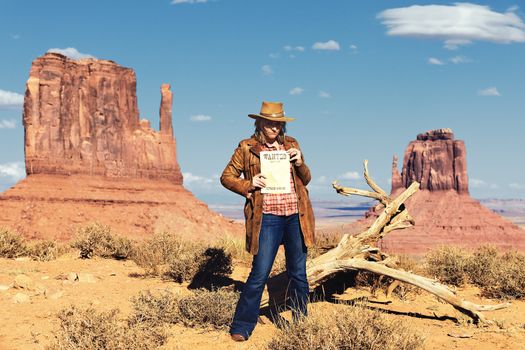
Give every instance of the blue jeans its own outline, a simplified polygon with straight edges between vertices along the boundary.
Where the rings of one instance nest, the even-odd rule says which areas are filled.
[[[259,240],[259,247],[258,254],[254,256],[251,271],[239,299],[230,329],[230,334],[242,334],[247,340],[255,328],[258,318],[262,294],[280,244],[283,243],[285,248],[287,274],[289,279],[288,295],[291,300],[294,319],[307,314],[307,305],[309,290],[306,273],[306,263],[307,251],[301,231],[298,214],[287,216],[280,216],[269,214],[263,214]]]

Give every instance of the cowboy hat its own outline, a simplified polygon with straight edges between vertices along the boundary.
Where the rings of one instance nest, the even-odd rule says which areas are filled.
[[[262,103],[261,110],[259,114],[249,114],[248,116],[254,119],[258,117],[273,121],[282,122],[286,122],[295,120],[295,118],[286,117],[283,107],[283,103],[279,102],[269,102],[263,101]]]

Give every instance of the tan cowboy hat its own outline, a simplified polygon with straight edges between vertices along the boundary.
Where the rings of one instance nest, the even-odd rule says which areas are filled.
[[[295,120],[295,118],[286,117],[283,107],[283,103],[279,102],[269,102],[263,101],[261,109],[260,114],[249,114],[248,116],[254,119],[258,117],[273,121],[282,122],[287,122]]]

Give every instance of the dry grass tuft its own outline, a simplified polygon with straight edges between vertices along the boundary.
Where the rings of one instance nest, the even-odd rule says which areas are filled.
[[[453,246],[441,246],[429,252],[426,256],[426,273],[444,283],[457,286],[463,286],[468,280],[467,272],[469,263],[469,253],[465,250],[461,248]]]
[[[151,327],[151,325],[146,323],[141,323],[129,324],[118,318],[118,309],[105,312],[99,312],[92,308],[80,309],[72,306],[68,308],[61,310],[58,315],[60,322],[60,329],[51,345],[48,348],[52,350],[124,350],[154,349],[166,343],[167,335],[163,329],[159,327]]]
[[[15,258],[29,254],[28,253],[28,248],[25,240],[22,236],[17,233],[12,231],[8,228],[2,227],[0,230],[0,257],[5,258]]]
[[[189,327],[225,329],[230,323],[239,297],[238,293],[221,289],[222,290],[209,291],[201,288],[190,295],[184,296],[176,295],[168,291],[158,294],[154,294],[149,291],[143,292],[136,298],[132,298],[133,311],[129,319],[131,325],[138,323],[159,326],[163,324],[174,324],[179,323]]]
[[[180,319],[179,304],[178,305],[179,298],[170,291],[166,290],[157,295],[152,294],[151,291],[147,290],[140,293],[138,296],[131,299],[133,311],[128,319],[129,325],[142,324],[148,324],[154,327],[160,326],[163,324],[171,324],[178,323]]]
[[[223,248],[207,248],[201,244],[194,243],[182,239],[176,235],[171,233],[161,233],[153,236],[152,239],[143,242],[134,250],[133,259],[137,264],[145,269],[148,275],[167,277],[179,283],[186,282],[190,282],[198,275],[203,279],[221,276],[229,276],[232,272],[232,259],[230,254],[226,253]]]
[[[179,307],[181,322],[188,327],[212,327],[218,329],[223,329],[229,326],[232,319],[239,296],[237,292],[228,291],[223,289],[213,291],[209,291],[204,289],[200,289],[195,291],[192,295],[183,297],[179,301]]]
[[[311,308],[309,316],[293,324],[286,323],[282,324],[278,332],[267,346],[269,350],[318,350],[357,349],[364,350],[373,349],[392,350],[403,349],[408,350],[419,349],[423,348],[423,338],[401,322],[387,317],[382,313],[363,308],[338,305],[332,305],[328,307]]]
[[[484,247],[477,250],[469,260],[468,274],[472,283],[480,287],[484,296],[492,298],[507,299],[520,299],[525,298],[525,255],[517,252],[509,252],[502,254],[498,254],[497,250],[493,247]]]
[[[155,234],[152,238],[140,243],[136,248],[132,256],[133,261],[139,266],[145,269],[147,274],[155,276],[164,274],[166,270],[166,266],[170,261],[171,258],[180,254],[183,249],[184,242],[177,236],[168,232],[163,232]]]
[[[99,256],[104,258],[125,259],[131,256],[133,249],[133,242],[128,238],[116,235],[112,232],[109,226],[98,223],[93,223],[81,228],[77,231],[77,235],[74,242],[72,243],[72,247],[79,249],[81,258],[90,258],[94,256]]]
[[[478,286],[485,297],[504,299],[516,299],[525,298],[525,255],[517,252],[509,252],[502,254],[494,247],[488,246],[484,246],[477,249],[474,253],[470,253],[460,248],[454,247],[441,247],[429,253],[426,264],[428,273],[432,276],[437,278],[443,282],[454,285],[460,286],[468,282]]]
[[[49,261],[54,260],[64,254],[68,252],[69,248],[68,246],[49,240],[44,240],[33,243],[29,246],[28,250],[30,255],[32,259],[40,261]]]

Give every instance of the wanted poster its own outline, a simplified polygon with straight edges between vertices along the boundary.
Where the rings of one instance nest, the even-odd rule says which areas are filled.
[[[261,189],[261,193],[265,193],[282,194],[291,192],[290,183],[290,155],[285,151],[262,151],[260,154],[261,172],[265,177],[266,187]]]

